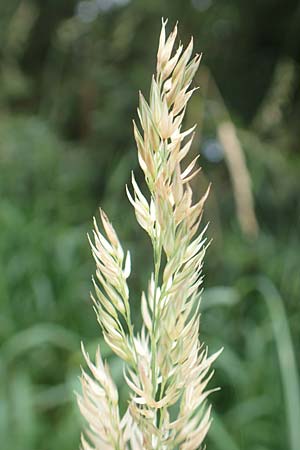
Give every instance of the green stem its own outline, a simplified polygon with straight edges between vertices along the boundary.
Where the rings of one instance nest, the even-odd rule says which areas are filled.
[[[166,383],[166,379],[163,379],[162,381],[160,393],[159,400],[161,400],[163,396],[164,391]],[[159,429],[161,429],[162,423],[165,407],[163,407],[162,409],[161,407],[160,416],[159,425]]]
[[[156,359],[157,355],[156,346],[156,324],[157,320],[156,316],[157,312],[157,294],[159,278],[159,274],[161,262],[161,257],[162,247],[160,241],[157,247],[155,240],[154,242],[154,287],[153,310],[152,328],[151,339],[151,363],[152,375],[153,397],[155,398],[157,386],[156,371]]]

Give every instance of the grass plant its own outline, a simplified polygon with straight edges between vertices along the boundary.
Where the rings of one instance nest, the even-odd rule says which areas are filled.
[[[209,190],[195,203],[192,198],[191,180],[198,174],[197,157],[188,163],[184,163],[192,143],[195,126],[184,131],[182,125],[188,101],[195,90],[190,87],[200,62],[200,54],[192,58],[193,38],[186,48],[180,43],[177,49],[173,51],[177,33],[177,24],[170,35],[166,36],[166,21],[162,21],[162,28],[159,41],[156,74],[152,79],[149,103],[140,92],[138,114],[140,125],[133,123],[139,161],[149,191],[147,196],[143,194],[133,173],[132,178],[133,194],[127,187],[127,195],[134,208],[137,221],[150,237],[153,251],[153,268],[146,291],[141,294],[141,308],[143,323],[140,332],[135,333],[130,305],[130,294],[127,280],[131,272],[131,258],[129,252],[125,253],[115,230],[105,213],[100,210],[103,233],[94,219],[94,237],[90,240],[92,251],[96,264],[94,307],[105,341],[112,350],[124,363],[124,377],[130,392],[129,405],[122,418],[120,418],[118,392],[107,364],[103,362],[99,348],[94,364],[83,346],[83,352],[91,374],[82,371],[82,395],[78,397],[79,407],[89,425],[82,439],[82,450],[139,450],[168,449],[195,450],[201,448],[211,423],[210,408],[206,404],[206,400],[211,391],[206,388],[213,374],[210,367],[220,352],[208,356],[208,349],[199,341],[200,305],[203,260],[207,246],[204,227],[199,231],[204,206]]]

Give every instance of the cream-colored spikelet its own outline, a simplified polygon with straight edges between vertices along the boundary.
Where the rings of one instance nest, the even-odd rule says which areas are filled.
[[[199,324],[200,288],[202,281],[202,266],[206,248],[204,230],[198,231],[208,190],[198,202],[193,202],[190,181],[197,175],[196,158],[183,170],[184,161],[192,144],[194,127],[183,131],[182,125],[187,103],[194,90],[190,86],[200,61],[199,54],[192,58],[193,41],[184,49],[181,44],[173,51],[178,27],[166,38],[166,21],[162,21],[162,25],[157,58],[157,72],[152,81],[149,103],[141,93],[138,111],[140,126],[134,125],[134,134],[137,146],[139,163],[144,173],[149,193],[144,196],[132,173],[132,194],[127,187],[128,197],[134,208],[137,220],[150,237],[153,249],[153,272],[150,277],[147,289],[141,296],[142,328],[139,334],[134,334],[130,311],[129,292],[127,281],[131,270],[130,253],[125,254],[114,229],[104,212],[100,211],[104,233],[100,232],[95,220],[93,242],[91,246],[96,265],[95,296],[94,300],[95,310],[106,342],[124,362],[124,377],[131,393],[128,408],[123,418],[119,417],[117,389],[98,349],[95,365],[83,349],[91,374],[82,373],[82,395],[78,398],[80,409],[88,424],[82,443],[82,450],[165,450],[170,449],[195,450],[201,447],[210,426],[210,407],[206,407],[206,399],[211,391],[206,388],[213,373],[210,369],[219,352],[209,357],[207,350],[199,340]]]

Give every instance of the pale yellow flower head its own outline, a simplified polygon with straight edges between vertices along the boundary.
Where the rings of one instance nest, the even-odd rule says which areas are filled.
[[[119,418],[118,393],[110,374],[98,351],[95,365],[91,362],[89,356],[83,351],[91,376],[83,372],[82,379],[82,395],[79,399],[80,410],[88,422],[88,428],[82,442],[82,450],[195,450],[200,449],[211,424],[210,407],[206,407],[206,399],[212,391],[206,388],[213,374],[210,369],[219,352],[209,356],[207,349],[199,340],[200,310],[200,296],[202,281],[202,269],[206,248],[205,228],[199,232],[204,205],[210,188],[195,202],[190,182],[199,174],[198,156],[186,163],[193,140],[195,126],[183,130],[183,120],[188,102],[195,89],[190,87],[201,60],[199,55],[193,56],[193,38],[185,49],[180,42],[176,49],[177,23],[168,37],[166,33],[167,21],[163,20],[157,57],[157,73],[152,79],[149,102],[140,92],[138,112],[139,123],[133,123],[139,163],[144,175],[148,192],[144,193],[132,173],[131,188],[126,187],[128,198],[134,209],[138,223],[149,236],[153,250],[153,270],[145,290],[141,294],[141,309],[143,324],[139,333],[134,333],[130,305],[131,296],[127,283],[131,270],[142,270],[131,266],[130,253],[123,250],[115,230],[102,210],[100,214],[104,235],[94,222],[94,240],[91,245],[96,265],[95,296],[94,300],[95,310],[106,342],[112,350],[124,363],[124,379],[130,391],[129,406],[123,417]]]

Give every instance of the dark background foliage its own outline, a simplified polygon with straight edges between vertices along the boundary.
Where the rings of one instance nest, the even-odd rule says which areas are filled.
[[[86,237],[92,226],[91,219],[100,204],[113,221],[125,247],[133,254],[132,297],[134,311],[138,311],[139,297],[150,271],[149,243],[136,224],[123,188],[133,168],[141,182],[130,120],[136,116],[137,93],[140,88],[147,95],[154,66],[161,16],[169,18],[169,30],[178,19],[181,40],[186,43],[193,34],[196,51],[204,53],[202,67],[196,81],[200,88],[192,102],[187,117],[187,124],[199,123],[193,153],[201,152],[202,178],[193,188],[198,196],[211,180],[213,185],[204,220],[211,222],[207,236],[214,238],[206,257],[201,337],[213,351],[224,345],[225,349],[217,364],[213,385],[223,389],[211,397],[215,408],[214,421],[207,443],[210,450],[297,450],[299,407],[299,387],[298,383],[300,323],[299,295],[300,165],[299,147],[300,71],[300,2],[295,0],[263,0],[247,2],[236,0],[0,0],[0,265],[0,439],[4,450],[70,450],[78,447],[82,422],[77,411],[74,390],[79,390],[78,378],[81,364],[80,339],[93,354],[98,342],[111,364],[113,376],[118,383],[123,409],[126,403],[126,388],[122,379],[122,366],[104,344],[89,299],[90,281],[94,268]],[[223,120],[229,121],[236,134],[249,171],[258,230],[250,223],[245,227],[236,213],[236,201],[242,195],[243,179],[234,187],[240,175],[230,167],[218,130]],[[137,327],[141,318],[136,314]]]

